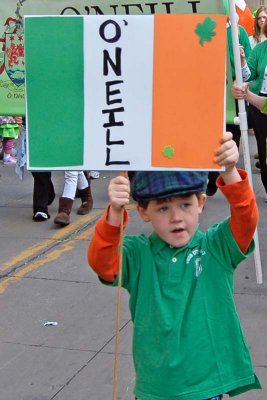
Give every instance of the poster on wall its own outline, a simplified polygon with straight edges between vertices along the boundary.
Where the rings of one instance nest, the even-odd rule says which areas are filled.
[[[138,0],[135,2],[131,0],[90,0],[82,1],[74,0],[70,1],[62,0],[1,0],[0,5],[0,115],[25,115],[25,71],[24,48],[24,15],[101,15],[105,14],[110,15],[129,15],[133,14],[138,15],[149,15],[158,13],[173,14],[204,14],[208,13],[213,14],[223,14],[223,5],[221,0],[199,0],[151,1]],[[44,57],[42,49],[38,49],[38,53],[40,57]]]
[[[174,15],[158,14],[154,16],[121,16],[29,17],[25,18],[27,116],[28,138],[28,168],[35,170],[63,169],[102,170],[204,169],[220,169],[213,163],[214,153],[222,135],[225,119],[226,35],[226,16],[207,14]],[[50,62],[44,63],[36,50],[40,48]],[[177,42],[177,31],[181,40]]]

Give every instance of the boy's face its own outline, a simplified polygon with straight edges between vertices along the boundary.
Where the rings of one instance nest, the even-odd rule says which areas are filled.
[[[151,200],[146,209],[145,209],[138,205],[138,210],[140,215],[145,222],[150,222],[160,238],[169,244],[175,247],[183,247],[190,241],[195,231],[199,221],[199,216],[202,212],[207,197],[203,194],[198,197],[194,194],[184,197],[178,196],[160,200]]]

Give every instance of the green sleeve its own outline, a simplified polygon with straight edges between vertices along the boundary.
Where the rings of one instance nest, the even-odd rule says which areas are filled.
[[[239,42],[244,48],[246,59],[248,58],[251,52],[251,46],[249,41],[248,36],[245,30],[242,26],[239,25]],[[227,34],[228,48],[230,61],[232,74],[232,77],[234,80],[235,76],[235,67],[234,63],[233,46],[231,28],[231,26],[227,27]]]
[[[251,75],[249,79],[250,81],[255,79],[257,73],[256,68],[257,64],[256,49],[255,47],[250,54],[249,58],[247,59],[247,63],[251,73]]]
[[[231,26],[227,27],[227,37],[228,49],[230,61],[232,76],[233,80],[235,77],[234,58],[233,53],[233,46],[231,32]]]
[[[239,41],[240,45],[242,45],[244,49],[245,53],[246,59],[248,58],[250,54],[252,49],[251,48],[251,44],[250,44],[248,36],[246,30],[241,26],[239,26]]]

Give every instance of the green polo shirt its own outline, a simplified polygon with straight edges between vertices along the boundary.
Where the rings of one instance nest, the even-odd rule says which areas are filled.
[[[251,245],[246,255],[241,252],[232,235],[228,218],[221,223],[214,225],[204,233],[198,229],[189,243],[183,248],[174,248],[160,239],[155,232],[149,237],[143,236],[125,236],[123,256],[123,285],[130,294],[129,306],[133,323],[133,355],[136,374],[135,396],[141,400],[203,400],[219,394],[228,393],[232,396],[260,386],[252,366],[248,348],[235,307],[233,291],[233,277],[236,266],[253,252],[254,244]]]

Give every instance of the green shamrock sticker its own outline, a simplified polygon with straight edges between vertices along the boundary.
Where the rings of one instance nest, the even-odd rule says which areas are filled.
[[[195,32],[199,37],[199,42],[201,46],[203,46],[205,41],[210,42],[212,39],[216,34],[217,33],[213,31],[216,27],[217,23],[209,17],[206,17],[203,22],[204,23],[198,23],[196,28]]]
[[[165,146],[162,152],[163,152],[164,156],[170,159],[174,156],[175,152],[174,148],[172,146],[168,145],[169,146]]]

